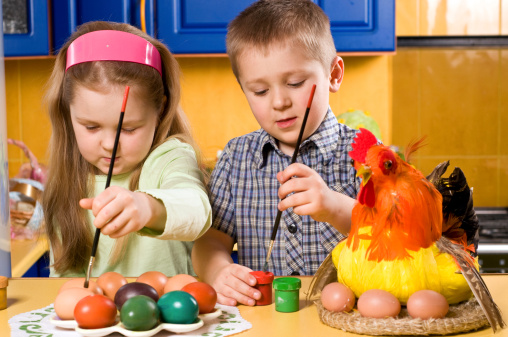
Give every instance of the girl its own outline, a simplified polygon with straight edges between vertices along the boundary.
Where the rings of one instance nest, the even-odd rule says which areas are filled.
[[[107,271],[116,271],[125,276],[135,277],[147,271],[159,271],[169,276],[181,273],[194,274],[190,258],[192,243],[209,228],[211,221],[211,210],[206,190],[206,173],[198,161],[188,122],[180,107],[179,65],[166,46],[130,25],[106,22],[91,22],[80,26],[58,53],[46,97],[53,131],[50,143],[49,173],[42,201],[48,238],[50,242],[51,276],[84,276],[90,257],[95,228],[100,228],[101,234],[91,277],[96,277]],[[124,92],[127,85],[130,89],[110,187],[104,191]]]

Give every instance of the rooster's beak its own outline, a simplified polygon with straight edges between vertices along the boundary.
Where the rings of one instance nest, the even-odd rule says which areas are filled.
[[[356,175],[357,177],[361,177],[362,179],[362,186],[366,185],[370,178],[372,174],[372,170],[371,170],[370,166],[362,164],[361,164],[358,169]]]

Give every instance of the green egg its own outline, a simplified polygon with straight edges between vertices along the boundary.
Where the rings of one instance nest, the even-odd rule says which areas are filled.
[[[190,324],[196,321],[199,311],[198,303],[194,297],[188,293],[183,291],[172,291],[162,295],[157,303],[161,313],[162,321],[166,323],[179,324]]]
[[[123,305],[120,311],[120,320],[126,329],[134,331],[144,331],[153,329],[159,323],[160,312],[156,302],[150,297],[143,295],[137,295],[127,300]]]

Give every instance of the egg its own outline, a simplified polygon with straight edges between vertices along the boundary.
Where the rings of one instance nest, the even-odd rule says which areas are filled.
[[[62,320],[74,320],[74,310],[78,302],[85,297],[95,294],[89,289],[81,288],[69,288],[63,290],[59,292],[55,299],[54,303],[54,307],[56,315]]]
[[[340,283],[336,282],[333,282],[326,285],[323,289],[321,295],[321,300],[323,307],[329,311],[336,312],[348,312],[354,307],[356,300],[355,296],[352,290],[348,287]]]
[[[183,287],[181,290],[188,293],[194,297],[198,304],[200,314],[210,313],[214,311],[217,300],[217,295],[216,291],[213,287],[206,283],[202,282],[191,282]]]
[[[445,297],[441,294],[435,291],[431,290],[421,290],[412,294],[409,298],[407,302],[407,309],[410,316],[414,318],[420,318],[424,320],[432,318],[441,318],[445,317],[449,309],[449,305]]]
[[[59,290],[59,293],[64,290],[71,288],[84,288],[84,286],[85,278],[76,278],[68,281],[63,284]],[[96,282],[92,280],[89,280],[89,285],[88,289],[89,289],[94,293],[103,295],[103,293],[102,289],[98,286]]]
[[[99,287],[103,290],[105,296],[114,301],[115,295],[119,288],[128,283],[125,277],[120,274],[116,272],[111,271],[103,274],[99,276],[96,282]]]
[[[377,318],[396,317],[399,313],[401,309],[400,303],[396,297],[392,294],[386,291],[378,289],[371,289],[364,292],[359,298],[357,302],[358,311],[362,316],[366,317]]]
[[[165,285],[164,290],[164,294],[169,292],[171,291],[180,290],[186,285],[193,282],[197,282],[197,279],[190,275],[184,274],[178,274],[174,276],[169,278]]]
[[[166,282],[167,284],[168,277],[164,274],[162,272],[154,271],[148,271],[139,276],[136,280],[136,282],[146,283],[146,284],[150,285],[156,290],[159,295],[159,297],[163,295],[164,293],[164,289]]]

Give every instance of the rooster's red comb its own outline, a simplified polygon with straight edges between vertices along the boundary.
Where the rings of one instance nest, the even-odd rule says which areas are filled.
[[[377,140],[375,136],[371,132],[363,128],[359,128],[360,132],[356,134],[356,136],[353,145],[352,143],[353,150],[349,152],[349,156],[356,161],[361,163],[365,163],[366,157],[367,152],[371,146],[377,144]]]

